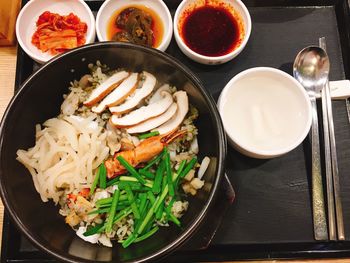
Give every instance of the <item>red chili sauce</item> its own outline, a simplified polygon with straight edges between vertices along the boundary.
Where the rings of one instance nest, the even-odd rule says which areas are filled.
[[[238,47],[241,41],[241,37],[240,37],[242,29],[237,20],[227,8],[220,6],[216,6],[204,5],[206,6],[199,7],[186,14],[181,28],[180,29],[180,33],[187,46],[195,52],[207,56],[213,56],[211,57],[226,55]]]

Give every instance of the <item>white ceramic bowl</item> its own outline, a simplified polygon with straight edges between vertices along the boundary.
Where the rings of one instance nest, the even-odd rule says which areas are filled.
[[[18,42],[24,51],[33,59],[39,63],[44,63],[54,56],[46,52],[44,53],[31,43],[32,36],[36,30],[36,22],[38,18],[43,12],[48,11],[62,15],[67,15],[72,12],[80,18],[80,20],[86,23],[88,27],[86,35],[86,44],[94,42],[95,38],[95,20],[93,14],[87,4],[82,0],[31,0],[22,8],[17,18],[16,25],[16,34]]]
[[[191,59],[199,63],[212,65],[221,64],[229,61],[236,57],[244,48],[246,45],[250,36],[252,24],[250,15],[248,10],[244,4],[239,0],[183,0],[177,9],[174,18],[174,33],[175,39],[179,47],[184,54]],[[217,56],[209,56],[200,54],[194,51],[186,45],[186,44],[181,33],[181,27],[183,23],[184,17],[187,12],[202,6],[209,5],[217,6],[221,4],[228,7],[229,10],[238,14],[243,25],[244,29],[244,36],[242,41],[239,46],[234,49],[229,53],[225,55]],[[220,31],[220,26],[216,29]],[[234,17],[238,17],[235,14]]]
[[[111,18],[116,11],[123,9],[130,6],[137,5],[145,6],[150,9],[154,11],[160,18],[163,23],[163,37],[161,43],[155,48],[164,51],[165,51],[169,45],[172,37],[173,29],[172,20],[171,15],[169,10],[165,4],[162,0],[151,0],[153,1],[145,0],[131,0],[127,1],[121,0],[106,0],[102,5],[99,10],[97,14],[96,21],[96,31],[99,41],[108,41],[107,36],[107,29],[108,23]]]
[[[218,103],[219,110],[229,142],[232,146],[242,153],[251,157],[265,159],[279,156],[292,150],[302,143],[310,129],[312,117],[311,104],[308,96],[301,84],[288,74],[280,70],[266,67],[250,68],[240,73],[230,80],[221,93]]]

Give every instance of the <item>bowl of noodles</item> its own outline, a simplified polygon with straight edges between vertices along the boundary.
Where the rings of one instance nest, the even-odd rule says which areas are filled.
[[[106,42],[87,45],[58,56],[39,69],[24,82],[9,104],[1,123],[0,191],[3,202],[15,224],[34,245],[60,260],[68,262],[93,262],[100,261],[115,262],[134,261],[143,262],[164,257],[185,243],[200,226],[216,196],[217,190],[223,176],[226,151],[226,141],[218,111],[213,100],[193,73],[175,59],[160,51],[127,43]]]

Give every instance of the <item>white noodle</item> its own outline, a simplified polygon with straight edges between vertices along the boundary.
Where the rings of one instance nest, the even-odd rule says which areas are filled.
[[[90,186],[93,180],[92,170],[97,168],[108,155],[109,151],[106,140],[107,136],[101,127],[96,128],[97,122],[93,122],[93,117],[84,118],[79,116],[79,121],[71,117],[62,118],[53,118],[46,121],[42,130],[39,124],[36,127],[36,145],[27,151],[21,150],[17,150],[17,159],[26,166],[32,175],[35,188],[40,194],[41,198],[45,202],[51,198],[56,204],[64,192],[63,187],[71,191],[75,189],[80,189],[83,185]],[[91,125],[92,122],[96,124]]]

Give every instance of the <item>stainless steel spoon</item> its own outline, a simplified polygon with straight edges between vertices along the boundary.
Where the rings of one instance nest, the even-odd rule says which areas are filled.
[[[329,73],[330,66],[328,56],[324,50],[315,46],[312,46],[305,48],[299,52],[294,62],[293,69],[293,76],[303,85],[307,92],[311,101],[312,107],[312,124],[311,133],[312,155],[312,192],[313,214],[314,235],[316,240],[327,240],[328,236],[324,198],[321,173],[320,154],[319,134],[316,99],[316,94],[320,93],[327,82]]]

